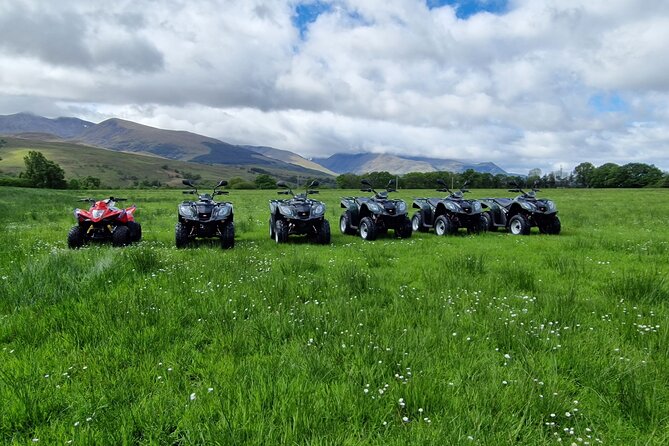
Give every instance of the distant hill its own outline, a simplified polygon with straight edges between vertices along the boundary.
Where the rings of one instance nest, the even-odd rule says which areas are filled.
[[[228,180],[234,177],[240,177],[251,182],[256,174],[248,168],[239,166],[198,164],[189,162],[165,159],[150,155],[121,152],[66,142],[57,142],[25,139],[3,136],[8,144],[0,150],[0,176],[16,176],[25,169],[23,157],[31,150],[41,151],[48,159],[59,164],[65,172],[66,179],[79,178],[90,176],[100,178],[103,185],[107,187],[129,187],[143,181],[151,183],[156,182],[172,186],[181,186],[181,179],[199,177],[198,183],[205,185],[212,185],[220,179]],[[295,173],[291,171],[277,171],[272,172],[286,179]]]
[[[501,174],[507,173],[492,162],[472,163],[457,160],[422,157],[413,157],[383,154],[362,153],[352,154],[343,154],[339,153],[326,158],[317,158],[312,160],[338,174],[347,173],[361,174],[376,171],[385,171],[395,174],[403,174],[411,172],[424,172],[441,171],[462,172],[469,169],[482,173]]]
[[[267,173],[277,176],[286,176],[286,172],[291,172],[295,175],[319,177],[333,175],[326,169],[291,152],[268,148],[257,148],[252,150],[249,146],[234,145],[209,137],[185,131],[166,130],[152,127],[125,120],[113,118],[97,124],[73,118],[63,118],[51,119],[24,113],[0,117],[0,134],[31,137],[30,139],[46,141],[56,141],[60,140],[118,151],[145,154],[173,160],[189,161],[202,164],[219,164],[254,169],[259,173]]]
[[[251,146],[245,145],[244,148],[261,154],[265,156],[292,164],[301,166],[309,169],[321,171],[329,175],[335,176],[336,173],[314,162],[292,152],[286,150],[276,149],[271,147],[259,146]]]
[[[8,135],[26,133],[38,133],[55,135],[63,139],[67,139],[75,137],[96,124],[76,118],[62,118],[50,119],[26,113],[20,113],[11,115],[0,115],[0,134],[4,134]]]

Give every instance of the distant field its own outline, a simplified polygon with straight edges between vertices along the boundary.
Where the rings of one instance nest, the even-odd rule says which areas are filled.
[[[665,190],[550,190],[539,194],[556,200],[563,229],[562,235],[516,237],[501,233],[439,237],[427,232],[402,241],[389,237],[370,242],[338,233],[339,196],[363,193],[355,191],[322,191],[333,230],[332,246],[313,246],[298,238],[279,246],[267,237],[268,199],[277,197],[275,191],[232,191],[228,198],[234,203],[238,243],[232,251],[222,251],[215,243],[177,252],[172,243],[177,203],[184,197],[177,191],[113,191],[137,204],[145,238],[139,245],[121,249],[98,245],[71,252],[64,243],[77,197],[110,195],[111,191],[85,192],[0,188],[0,443],[5,444],[116,444],[311,444],[315,445],[568,444],[668,444],[669,438],[669,192]],[[435,196],[435,191],[400,191],[398,197]],[[501,191],[478,191],[472,197],[510,195]]]

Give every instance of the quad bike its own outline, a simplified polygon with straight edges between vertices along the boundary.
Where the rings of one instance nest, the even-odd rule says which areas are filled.
[[[396,191],[391,187],[392,181],[388,183],[385,191],[377,192],[367,180],[363,179],[361,183],[365,186],[361,191],[374,193],[374,197],[342,197],[340,205],[345,210],[340,219],[340,230],[343,234],[354,235],[359,231],[361,238],[365,240],[375,240],[379,234],[386,234],[388,229],[393,229],[396,236],[400,238],[411,238],[412,231],[411,222],[408,217],[407,203],[400,199],[388,199],[388,193]]]
[[[450,193],[446,198],[415,198],[412,207],[419,209],[412,217],[412,230],[426,233],[430,228],[434,228],[436,235],[456,234],[460,228],[466,228],[468,233],[477,234],[487,229],[487,221],[482,215],[482,205],[480,201],[464,199],[464,193],[469,192],[465,183],[458,191],[452,192],[443,180],[439,179],[437,183],[443,187],[436,191]]]
[[[134,220],[135,205],[124,209],[115,207],[116,202],[126,201],[126,198],[117,198],[111,197],[99,201],[91,198],[85,198],[78,201],[87,202],[92,204],[89,210],[76,208],[73,213],[78,224],[70,229],[67,238],[68,247],[74,249],[79,248],[92,241],[111,241],[114,247],[126,246],[131,243],[140,241],[142,232],[141,225]]]
[[[294,194],[290,187],[284,181],[279,181],[276,186],[288,189],[277,194],[291,195],[292,198],[281,200],[269,200],[270,211],[269,226],[269,235],[278,243],[286,243],[289,235],[307,235],[311,241],[320,244],[329,244],[331,237],[329,221],[324,218],[326,206],[323,202],[309,198],[309,194],[317,194],[318,190],[311,190],[320,184],[316,181],[312,181],[307,187],[304,193]]]
[[[553,201],[546,199],[536,199],[536,192],[540,191],[535,185],[529,192],[525,192],[515,183],[510,184],[515,187],[508,191],[521,193],[514,198],[489,198],[481,199],[484,209],[483,214],[487,221],[488,229],[493,230],[500,228],[505,228],[513,235],[528,235],[532,227],[536,226],[542,234],[558,235],[561,230],[561,223],[557,215],[557,208]]]
[[[178,205],[178,222],[175,227],[175,242],[177,248],[184,248],[197,238],[210,238],[219,237],[222,249],[234,248],[233,205],[229,202],[215,202],[213,197],[230,193],[217,188],[227,185],[227,181],[221,180],[214,188],[212,194],[199,194],[192,180],[184,179],[183,184],[193,189],[182,192],[198,196],[198,201],[184,201]]]

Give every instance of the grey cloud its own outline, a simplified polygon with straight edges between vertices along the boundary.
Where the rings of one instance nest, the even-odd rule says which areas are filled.
[[[0,48],[10,53],[22,56],[35,57],[54,65],[87,66],[92,58],[83,43],[85,37],[86,25],[80,16],[66,12],[58,14],[48,14],[20,7],[16,7],[0,15],[0,30],[2,30],[2,39],[0,39]]]
[[[161,70],[164,66],[164,61],[163,54],[149,42],[139,38],[131,38],[110,43],[106,43],[98,48],[93,55],[93,59],[96,65],[111,65],[121,69],[139,73],[144,72],[155,72]]]

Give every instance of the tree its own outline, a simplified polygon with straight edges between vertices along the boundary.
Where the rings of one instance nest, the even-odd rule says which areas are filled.
[[[650,165],[642,163],[629,163],[620,167],[619,177],[620,185],[621,187],[634,188],[638,188],[652,186],[659,182],[663,176],[662,171],[653,165]]]
[[[7,141],[3,139],[0,139],[0,148],[1,150],[3,146],[4,147],[7,143]],[[0,157],[0,160],[2,160],[2,157]]]
[[[259,174],[254,181],[255,184],[258,189],[271,189],[276,188],[276,180],[267,174]]]
[[[101,184],[101,180],[97,177],[87,176],[81,180],[81,187],[84,189],[99,189]]]
[[[602,188],[619,187],[619,179],[620,167],[614,163],[606,163],[594,169],[592,176],[592,186],[595,187]]]
[[[396,176],[385,171],[380,172],[370,172],[362,177],[366,179],[372,184],[372,187],[376,188],[381,189],[385,188],[388,183],[392,181],[394,188],[394,183]],[[356,187],[360,187],[359,183]]]
[[[28,179],[34,187],[43,188],[48,188],[63,189],[67,187],[63,169],[56,163],[47,159],[41,152],[33,151],[29,151],[28,155],[23,158],[26,166],[26,170],[23,174],[23,177]]]
[[[593,175],[595,170],[595,166],[589,162],[584,162],[577,165],[574,169],[575,180],[578,185],[588,188],[592,187]]]
[[[360,186],[360,176],[352,173],[345,173],[347,174],[342,174],[336,177],[337,187],[343,189],[358,189]]]

